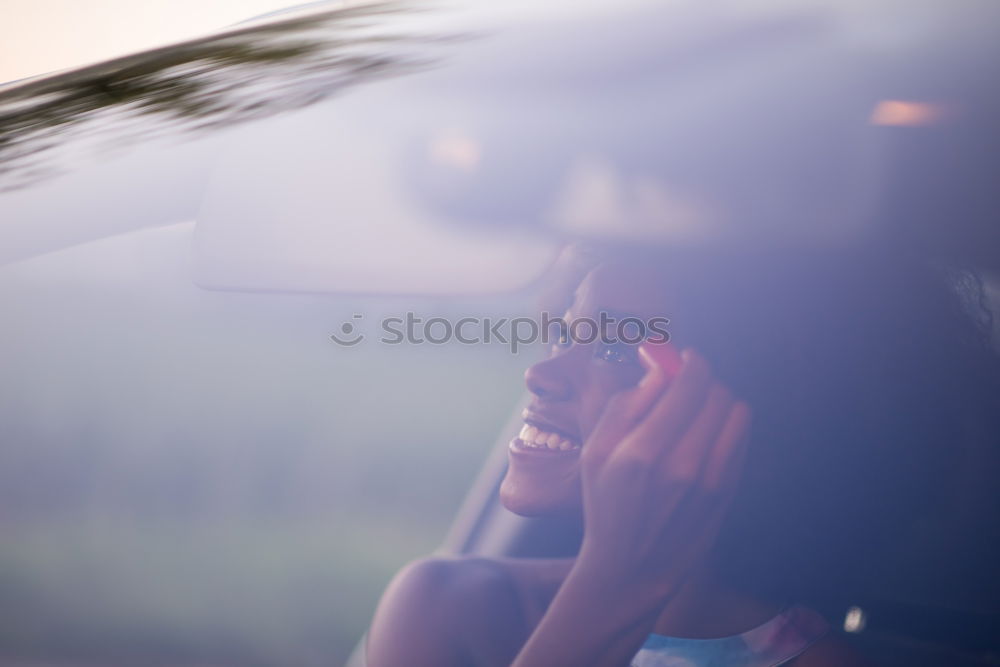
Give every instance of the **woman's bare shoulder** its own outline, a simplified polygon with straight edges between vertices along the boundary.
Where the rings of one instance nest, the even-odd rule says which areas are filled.
[[[546,587],[559,587],[572,565],[572,559],[539,559],[492,557],[473,555],[440,555],[417,560],[404,567],[396,576],[396,580],[406,581],[413,587],[436,595],[456,591],[463,592],[462,599],[467,599],[469,592],[488,593],[514,585]]]
[[[525,616],[530,612],[533,598],[540,587],[551,586],[559,571],[548,561],[533,561],[517,559],[498,559],[474,556],[437,556],[412,562],[395,576],[380,601],[368,638],[367,660],[371,666],[398,664],[405,656],[407,664],[434,664],[438,665],[488,663],[517,650],[526,635],[530,622]]]

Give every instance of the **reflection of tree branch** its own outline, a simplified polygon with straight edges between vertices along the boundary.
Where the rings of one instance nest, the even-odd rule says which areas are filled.
[[[159,49],[0,90],[0,177],[7,178],[0,191],[17,188],[58,170],[53,149],[90,135],[113,142],[143,140],[164,134],[220,127],[317,102],[344,88],[386,76],[402,74],[431,64],[423,50],[420,57],[405,54],[402,49],[438,41],[434,38],[376,33],[373,17],[415,11],[400,4],[386,2],[331,11],[233,30],[219,35]],[[102,118],[115,120],[99,128],[86,122]],[[141,116],[152,117],[139,124],[124,122]],[[135,134],[123,136],[129,127]]]

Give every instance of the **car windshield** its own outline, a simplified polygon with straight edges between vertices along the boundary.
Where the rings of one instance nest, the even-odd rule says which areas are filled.
[[[0,291],[8,325],[2,331],[2,491],[4,514],[3,576],[9,587],[2,606],[11,619],[3,646],[9,656],[45,655],[114,662],[156,655],[175,664],[230,664],[343,661],[366,626],[381,586],[406,560],[435,549],[521,391],[519,379],[533,349],[514,356],[505,345],[386,345],[374,341],[379,315],[456,318],[462,305],[428,300],[417,304],[370,298],[205,291],[192,284],[188,270],[192,226],[184,223],[111,237],[8,265],[0,271]],[[340,346],[330,339],[352,321],[374,338],[356,347]],[[477,312],[516,315],[516,300],[476,301]]]
[[[561,313],[581,274],[563,248],[693,253],[777,247],[792,257],[876,239],[956,259],[982,273],[986,308],[1000,300],[995,141],[996,7],[971,0],[912,11],[895,2],[719,3],[601,2],[587,7],[562,2],[318,3],[162,48],[0,87],[0,391],[0,664],[318,665],[343,663],[359,644],[387,582],[403,565],[442,546],[477,544],[482,551],[541,554],[575,545],[574,526],[516,523],[494,500],[507,446],[526,398],[524,369],[552,351],[538,312]],[[976,611],[997,612],[985,587]]]
[[[364,80],[388,74],[394,65],[389,45],[342,44],[341,34],[386,8],[332,15],[322,6],[305,20],[284,18],[106,65],[16,85],[0,100],[4,236],[0,291],[6,317],[2,345],[2,470],[4,618],[1,659],[108,663],[161,660],[174,664],[342,664],[365,629],[382,586],[404,562],[436,548],[522,391],[519,380],[534,346],[513,355],[508,345],[382,344],[379,323],[385,317],[517,316],[531,299],[524,294],[457,299],[290,292],[272,282],[258,291],[206,290],[192,256],[195,226],[220,134],[240,123],[299,109]],[[370,340],[350,348],[331,339],[351,323]],[[246,207],[238,193],[227,192],[216,201]],[[212,248],[240,242],[228,232]]]

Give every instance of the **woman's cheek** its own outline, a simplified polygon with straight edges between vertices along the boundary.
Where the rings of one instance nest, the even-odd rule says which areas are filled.
[[[644,369],[637,363],[625,362],[618,364],[607,364],[602,368],[598,382],[606,401],[616,393],[635,386],[644,374]]]

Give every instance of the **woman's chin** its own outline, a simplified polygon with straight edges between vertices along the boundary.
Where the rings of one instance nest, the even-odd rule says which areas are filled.
[[[538,503],[522,494],[514,492],[505,492],[505,484],[500,487],[500,501],[504,508],[514,513],[524,517],[536,517],[546,514],[545,508],[543,504]]]
[[[502,505],[511,512],[526,517],[533,517],[563,514],[578,512],[580,507],[580,501],[579,494],[561,493],[551,486],[547,488],[541,488],[537,485],[524,483],[508,474],[501,484],[499,491],[499,498]]]

